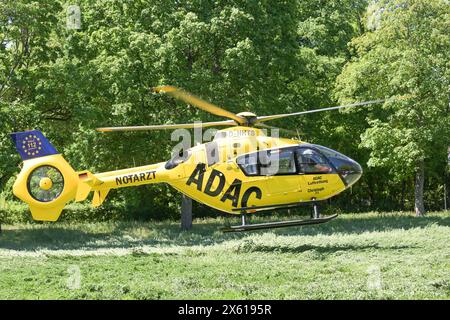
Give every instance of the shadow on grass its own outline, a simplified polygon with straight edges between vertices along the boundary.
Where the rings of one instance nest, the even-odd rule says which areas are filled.
[[[139,248],[144,245],[158,247],[181,246],[191,246],[195,245],[210,246],[231,240],[237,240],[245,238],[252,234],[273,233],[277,235],[287,236],[347,234],[360,234],[365,232],[388,231],[399,229],[424,228],[433,224],[444,226],[450,226],[450,219],[449,215],[416,218],[412,216],[388,214],[389,215],[364,214],[360,215],[342,216],[328,223],[316,226],[298,227],[242,233],[222,234],[218,229],[224,224],[219,219],[194,222],[194,228],[188,232],[181,232],[178,223],[170,222],[149,223],[139,222],[116,222],[106,223],[105,231],[88,228],[82,224],[40,224],[19,228],[5,229],[0,235],[0,249],[8,249],[20,251],[53,250],[91,250],[120,248],[127,249]],[[316,250],[320,252],[333,252],[341,250],[360,250],[366,248],[359,246],[314,246],[298,245],[281,247],[277,246],[266,246],[254,247],[260,251],[301,252],[309,250]],[[254,217],[252,223],[262,222],[264,217]],[[384,247],[380,249],[402,249],[403,247]],[[280,217],[280,219],[293,219],[293,217]],[[378,248],[375,243],[371,248]],[[275,216],[269,220],[275,220]]]
[[[244,253],[252,252],[275,253],[302,253],[308,251],[314,251],[320,254],[326,254],[335,253],[341,251],[355,251],[374,250],[372,249],[381,250],[396,250],[417,248],[417,246],[411,245],[404,245],[382,246],[377,244],[363,245],[365,244],[357,245],[348,244],[326,245],[325,246],[306,244],[308,245],[300,245],[282,246],[278,245],[252,244],[245,244],[240,247],[238,251]]]
[[[336,219],[328,223],[319,225],[315,228],[305,228],[301,230],[301,235],[313,235],[322,234],[327,235],[339,233],[342,234],[359,234],[367,232],[386,232],[396,230],[406,230],[418,228],[425,228],[431,225],[450,226],[450,215],[418,217],[408,215],[382,214],[361,214],[360,216],[354,215],[350,216],[342,215]],[[280,229],[274,232],[277,234],[292,235],[299,234],[292,229]]]

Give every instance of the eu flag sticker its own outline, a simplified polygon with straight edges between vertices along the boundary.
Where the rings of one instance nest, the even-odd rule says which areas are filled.
[[[38,155],[40,150],[42,150],[42,141],[34,134],[28,134],[22,142],[22,147],[24,151],[25,152],[26,152],[28,156],[33,156]]]
[[[57,150],[55,149],[40,131],[36,130],[29,131],[10,134],[16,145],[16,148],[23,160],[27,160],[30,159],[54,154],[58,154]]]

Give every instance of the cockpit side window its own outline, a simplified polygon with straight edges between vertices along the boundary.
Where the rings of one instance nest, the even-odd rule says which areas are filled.
[[[293,149],[274,149],[276,150],[261,151],[260,154],[261,175],[275,175],[294,174],[298,171],[296,169],[295,158],[295,154]]]
[[[259,175],[258,154],[259,153],[253,153],[245,155],[244,155],[237,158],[237,163],[243,172],[248,176],[255,176]]]
[[[299,168],[301,173],[308,174],[323,174],[332,173],[333,169],[325,157],[317,151],[311,148],[302,147],[297,150],[297,160]]]

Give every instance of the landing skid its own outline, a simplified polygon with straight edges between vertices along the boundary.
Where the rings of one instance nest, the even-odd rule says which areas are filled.
[[[231,226],[222,228],[221,231],[225,233],[232,232],[241,232],[258,230],[279,228],[286,227],[298,226],[307,225],[311,225],[325,223],[337,217],[339,215],[334,213],[334,215],[308,219],[287,221],[273,222],[254,224],[245,224],[245,220],[243,215],[243,224],[238,226]]]

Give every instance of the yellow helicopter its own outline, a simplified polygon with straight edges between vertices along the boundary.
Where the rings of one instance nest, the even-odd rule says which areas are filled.
[[[258,116],[250,112],[233,113],[203,100],[185,91],[172,86],[161,86],[152,89],[157,93],[165,93],[208,112],[229,119],[215,122],[121,127],[106,127],[96,129],[101,132],[131,131],[225,126],[229,128],[217,131],[212,141],[179,151],[168,161],[137,167],[95,174],[88,171],[75,171],[50,143],[40,131],[34,130],[10,134],[24,162],[22,169],[13,186],[13,194],[29,205],[33,219],[41,221],[56,221],[69,200],[82,201],[93,191],[92,206],[101,206],[111,189],[158,183],[166,183],[192,199],[229,214],[242,215],[242,225],[225,227],[223,232],[243,231],[322,223],[330,221],[338,215],[320,216],[316,205],[310,219],[252,224],[247,224],[245,218],[247,214],[263,211],[294,207],[307,203],[313,203],[333,197],[351,186],[361,177],[362,169],[358,163],[345,155],[325,147],[297,140],[267,136],[265,130],[276,128],[263,123],[271,120],[317,112],[365,105],[383,102],[379,100],[285,114]]]

